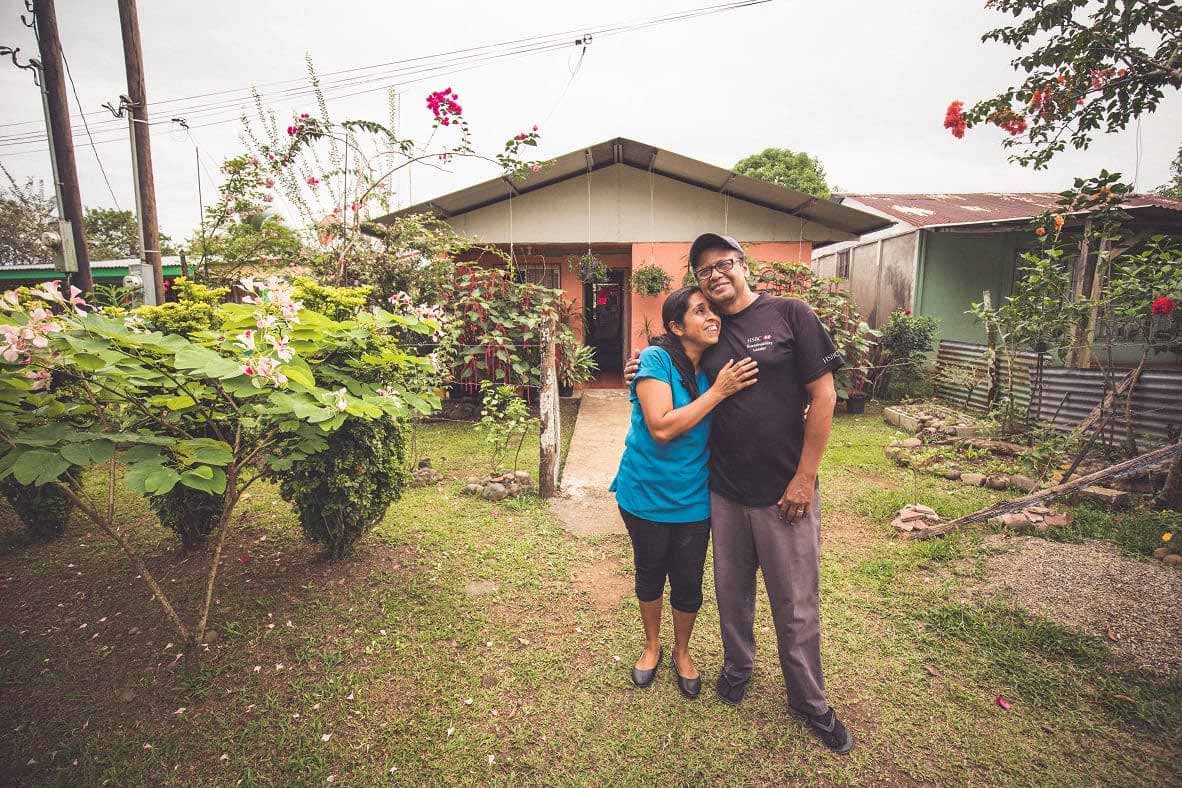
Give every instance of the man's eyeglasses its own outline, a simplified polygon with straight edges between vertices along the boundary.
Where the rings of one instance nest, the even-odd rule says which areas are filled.
[[[698,281],[707,281],[713,276],[714,272],[725,273],[731,270],[737,262],[739,262],[738,258],[728,258],[719,261],[710,266],[706,266],[696,269],[694,274]]]

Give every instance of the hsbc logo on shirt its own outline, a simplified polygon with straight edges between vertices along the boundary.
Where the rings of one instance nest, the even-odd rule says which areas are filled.
[[[746,338],[744,342],[746,349],[752,353],[758,352],[769,349],[773,343],[773,337],[770,333],[765,335],[757,336]]]

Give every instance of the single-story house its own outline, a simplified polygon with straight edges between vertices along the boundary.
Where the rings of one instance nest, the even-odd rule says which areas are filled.
[[[819,275],[846,278],[855,301],[873,328],[882,325],[893,310],[903,307],[938,320],[941,340],[984,344],[985,328],[966,311],[987,292],[995,306],[1010,294],[1019,271],[1021,254],[1040,246],[1027,224],[1041,212],[1057,210],[1058,193],[963,193],[959,194],[845,194],[835,197],[844,205],[895,220],[895,225],[857,240],[838,243],[813,251],[811,265]],[[1127,227],[1126,237],[1144,242],[1151,233],[1182,236],[1182,202],[1152,195],[1134,195],[1123,206],[1132,217]],[[1078,240],[1085,215],[1068,216],[1063,237]],[[1177,366],[1182,359],[1157,357],[1155,365]],[[1093,249],[1085,274],[1090,282],[1095,262]]]
[[[896,221],[894,225],[852,241],[836,243],[813,251],[811,265],[819,275],[845,278],[856,302],[871,326],[880,327],[894,309],[909,308],[915,314],[938,319],[939,367],[966,368],[981,364],[987,339],[984,326],[966,312],[987,293],[995,307],[1011,294],[1023,253],[1040,246],[1028,223],[1044,211],[1057,211],[1057,193],[959,193],[955,194],[845,194],[834,197],[843,205]],[[1080,351],[1043,358],[1043,386],[1034,386],[1032,412],[1040,407],[1043,420],[1057,417],[1062,424],[1076,424],[1100,398],[1104,389],[1104,373],[1095,367],[1096,358]],[[1151,359],[1134,395],[1135,409],[1145,414],[1137,428],[1164,438],[1182,419],[1182,399],[1176,395],[1182,384],[1182,356],[1161,353]],[[1182,237],[1182,202],[1153,195],[1133,195],[1122,205],[1131,218],[1125,226],[1125,251],[1132,251],[1154,234]],[[1084,294],[1090,292],[1096,264],[1096,248],[1081,262],[1079,252],[1086,214],[1068,214],[1063,232],[1069,247],[1077,250],[1072,264],[1073,278]],[[1038,358],[1026,352],[1015,363],[1015,399],[1028,403]],[[938,390],[949,399],[983,404],[984,391],[976,392],[942,381]],[[1138,346],[1117,344],[1114,358],[1119,366],[1135,367],[1141,352]]]
[[[595,347],[602,383],[616,381],[629,354],[647,344],[645,332],[659,333],[662,296],[642,296],[631,291],[628,274],[636,267],[653,263],[667,272],[677,288],[685,275],[690,244],[703,231],[727,233],[744,244],[751,258],[766,261],[807,263],[813,250],[838,242],[849,241],[894,223],[891,218],[817,198],[633,140],[617,138],[561,155],[524,179],[496,178],[413,205],[376,220],[387,223],[407,214],[432,213],[484,246],[494,246],[509,254],[527,280],[563,290],[567,299],[584,312],[587,337],[577,324],[574,328],[584,343]],[[608,279],[605,283],[583,284],[567,261],[590,251],[608,266]],[[478,251],[457,259],[479,260]]]

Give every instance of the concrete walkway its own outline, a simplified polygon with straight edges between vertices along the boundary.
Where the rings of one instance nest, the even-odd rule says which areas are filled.
[[[589,536],[627,533],[616,507],[614,494],[607,489],[616,473],[623,451],[630,420],[631,407],[626,390],[586,390],[583,395],[562,478],[563,496],[551,500],[551,508],[566,530],[578,536]]]

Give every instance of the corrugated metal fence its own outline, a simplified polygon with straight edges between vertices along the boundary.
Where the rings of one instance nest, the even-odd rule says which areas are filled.
[[[1068,432],[1081,422],[1102,399],[1105,383],[1105,372],[1097,369],[1073,369],[1051,366],[1043,366],[1041,393],[1036,378],[1037,361],[1034,353],[1022,353],[1014,359],[1014,399],[1017,412],[1039,421],[1052,422],[1061,432]],[[1169,439],[1172,430],[1182,429],[1182,370],[1172,369],[1144,370],[1133,391],[1132,410],[1134,433],[1159,444]],[[942,340],[937,355],[938,374],[937,393],[943,399],[957,406],[980,413],[984,412],[988,385],[986,370],[986,346]],[[1111,419],[1107,429],[1119,443],[1125,435],[1123,412],[1121,418]],[[1008,387],[1008,365],[1003,357],[1001,364],[1000,394],[1004,396]],[[1117,383],[1128,371],[1119,370]],[[965,405],[974,382],[978,384]]]

